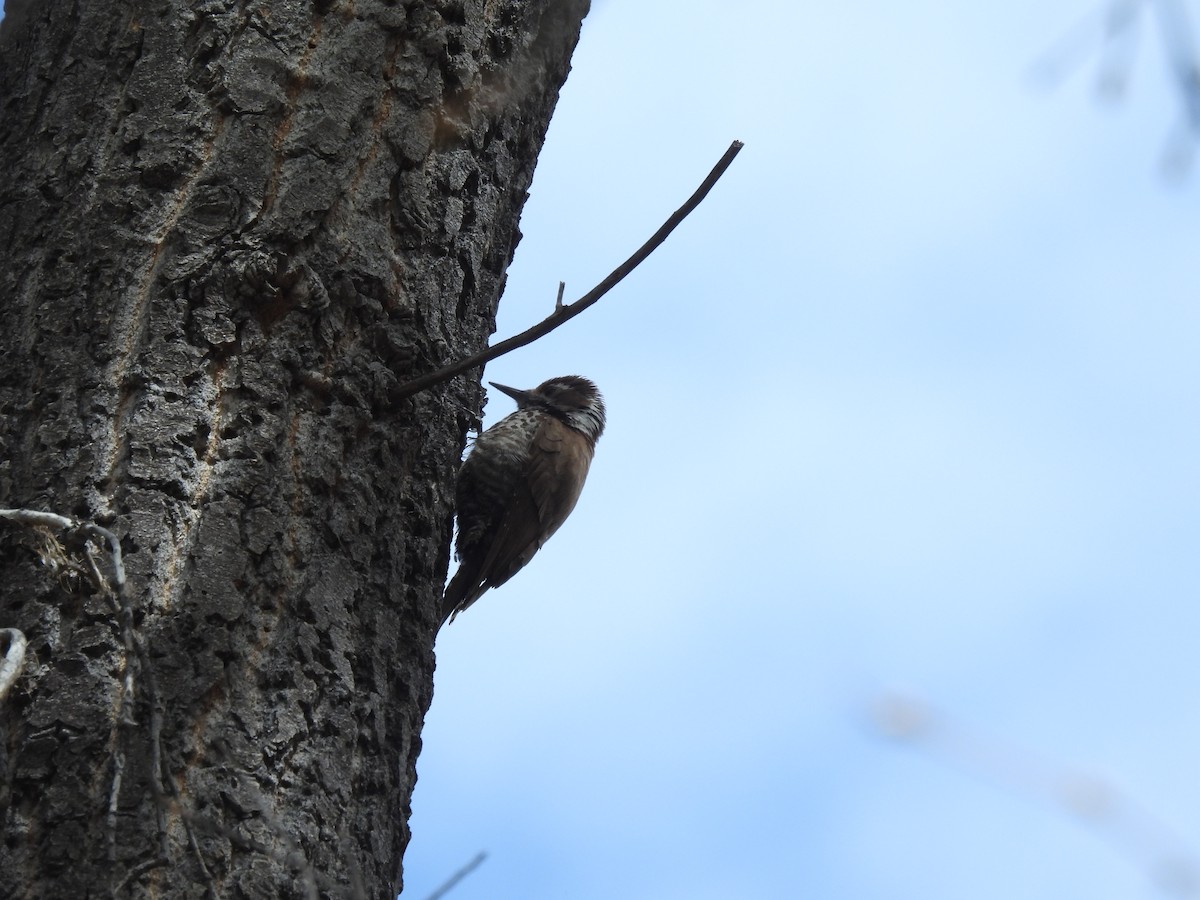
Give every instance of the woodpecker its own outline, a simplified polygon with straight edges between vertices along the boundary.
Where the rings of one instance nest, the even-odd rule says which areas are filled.
[[[517,410],[478,436],[458,475],[456,494],[458,533],[455,551],[461,565],[445,590],[442,607],[443,625],[471,605],[488,589],[501,585],[523,568],[570,514],[580,496],[597,442],[607,422],[604,402],[594,382],[575,375],[555,377],[528,391],[490,383],[517,402]]]

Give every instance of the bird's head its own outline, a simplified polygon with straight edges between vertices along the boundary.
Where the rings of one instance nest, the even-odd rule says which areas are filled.
[[[606,419],[606,411],[603,399],[594,383],[580,376],[570,375],[552,378],[531,390],[522,390],[491,382],[491,385],[514,399],[519,409],[531,408],[543,410],[568,424],[588,437],[594,445],[604,430]]]

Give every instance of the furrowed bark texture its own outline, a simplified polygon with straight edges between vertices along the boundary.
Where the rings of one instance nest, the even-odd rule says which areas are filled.
[[[0,897],[392,896],[398,888],[421,725],[431,697],[438,601],[447,563],[454,472],[481,399],[477,374],[399,402],[391,396],[398,383],[484,346],[518,234],[516,223],[588,0],[332,0],[10,1],[0,42],[0,505],[48,510],[102,523],[120,535],[130,579],[127,616],[85,576],[69,572],[85,549],[0,523],[0,628],[20,627],[30,639],[25,673],[0,712]]]

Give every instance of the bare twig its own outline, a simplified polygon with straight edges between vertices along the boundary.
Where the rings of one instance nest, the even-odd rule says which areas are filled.
[[[555,311],[543,321],[521,333],[491,346],[478,353],[408,382],[397,389],[394,395],[396,399],[405,398],[526,345],[544,336],[595,303],[646,259],[699,204],[724,173],[743,146],[742,142],[735,140],[702,183],[683,205],[630,257],[590,291],[574,302],[566,305],[557,302]]]
[[[81,521],[54,513],[36,510],[0,508],[0,519],[7,519],[15,523],[31,527],[39,527],[67,532],[84,537],[97,538],[107,545],[113,570],[112,578],[116,593],[122,593],[126,580],[122,554],[119,541],[115,534],[108,529],[91,522]]]
[[[184,804],[180,790],[161,753],[161,747],[157,747],[155,752],[163,766],[161,773],[156,773],[156,777],[160,777],[167,783],[171,790],[171,797],[178,807],[188,842],[206,884],[208,895],[215,899],[218,895],[215,881],[205,862],[204,857],[193,827],[196,818],[191,815]],[[161,730],[158,737],[161,741]]]
[[[469,862],[455,873],[425,899],[427,900],[439,900],[485,861],[487,856],[486,852],[481,851]]]
[[[25,509],[0,509],[0,518],[37,530],[65,532],[68,544],[78,540],[85,568],[73,562],[72,568],[90,576],[95,587],[110,600],[118,619],[124,652],[124,673],[118,714],[113,723],[113,772],[106,818],[109,860],[116,860],[117,823],[121,790],[126,766],[126,751],[120,733],[125,726],[134,726],[135,670],[146,675],[152,711],[151,730],[155,768],[152,784],[157,797],[162,791],[160,776],[173,786],[174,782],[170,775],[161,771],[161,711],[144,644],[135,631],[134,618],[119,539],[114,532],[93,522],[78,520],[55,513]],[[102,573],[96,559],[96,543],[105,548],[111,570],[110,576]],[[160,858],[167,858],[168,852],[164,823],[160,812]],[[188,832],[202,871],[209,880],[210,893],[213,893],[211,877],[205,867],[193,835]],[[57,538],[47,537],[55,552],[48,554],[53,560],[64,551]],[[6,670],[0,666],[0,699],[4,698],[3,674]]]
[[[151,788],[156,802],[161,856],[168,857],[170,853],[170,843],[166,818],[167,809],[170,803],[182,811],[181,820],[192,852],[205,883],[207,896],[214,898],[218,897],[215,881],[204,860],[203,854],[185,807],[177,781],[172,775],[163,751],[163,741],[162,737],[164,714],[162,698],[153,669],[146,665],[144,669],[147,685],[147,692],[150,708],[151,767],[152,771]],[[140,658],[145,656],[145,649],[141,641],[137,644]],[[163,789],[164,783],[170,788],[171,796],[167,797]]]
[[[117,820],[121,785],[122,785],[126,759],[123,747],[118,743],[113,752],[113,760],[114,772],[110,790],[110,795],[106,821],[107,828],[108,858],[109,862],[116,862]]]
[[[565,282],[560,280],[558,288],[555,305],[556,312],[562,309],[563,305],[563,298],[565,291]]]
[[[110,895],[114,900],[118,897],[126,885],[139,878],[145,873],[154,869],[164,867],[170,864],[169,859],[163,856],[159,856],[144,861],[129,869],[123,878],[113,888]]]
[[[115,594],[122,595],[125,582],[125,575],[119,542],[114,532],[90,522],[83,522],[55,513],[25,509],[1,508],[0,518],[31,528],[66,532],[70,535],[99,539],[107,545],[113,571],[112,580],[115,585]],[[11,639],[4,661],[0,666],[0,700],[4,699],[20,672],[24,659],[26,644],[25,636],[16,629],[6,629]],[[106,589],[108,580],[101,575],[91,556],[90,549],[87,558],[93,579],[100,590]],[[78,566],[72,564],[72,571],[83,571]],[[48,538],[60,550],[55,538]],[[127,678],[126,686],[132,688],[131,683]]]
[[[21,673],[25,660],[27,640],[23,632],[15,628],[0,629],[0,634],[6,638],[8,644],[3,660],[0,664],[0,701],[3,701]]]
[[[73,528],[78,524],[74,519],[57,514],[48,512],[23,509],[16,509],[0,508],[0,517],[27,526],[40,526],[49,528],[62,529]]]
[[[115,534],[108,529],[90,522],[80,522],[77,527],[81,534],[100,538],[107,543],[113,568],[113,580],[118,596],[123,593],[126,582],[122,553],[119,540]]]
[[[109,860],[115,860],[119,801],[126,768],[126,753],[119,734],[124,726],[137,725],[133,715],[135,665],[143,679],[150,710],[151,787],[156,803],[160,841],[158,856],[131,869],[119,884],[119,888],[171,858],[166,816],[168,809],[177,809],[187,840],[206,885],[208,897],[217,897],[216,881],[205,862],[196,831],[201,830],[223,834],[234,846],[267,855],[296,875],[305,896],[314,899],[322,892],[343,896],[347,892],[334,880],[314,869],[301,847],[277,819],[262,794],[257,794],[262,818],[285,846],[274,849],[237,831],[191,812],[184,803],[177,781],[170,772],[163,749],[164,706],[143,638],[135,630],[133,611],[129,595],[119,540],[113,532],[92,522],[83,522],[54,513],[23,509],[0,509],[0,518],[36,529],[59,531],[83,541],[80,550],[87,568],[74,563],[75,570],[92,578],[98,590],[107,595],[119,620],[125,654],[125,670],[121,702],[114,726],[113,772],[106,817]],[[9,646],[0,668],[0,701],[18,676],[25,653],[26,639],[18,629],[0,629],[0,636],[8,636]],[[347,854],[351,884],[348,895],[356,898],[365,897],[361,873],[351,854]],[[106,577],[98,568],[93,541],[106,546],[112,573]]]
[[[153,670],[147,667],[146,673],[149,690],[150,713],[151,767],[152,776],[150,780],[151,787],[156,804],[161,856],[169,858],[170,844],[166,818],[166,807],[163,786],[164,782],[174,785],[174,781],[164,761],[162,736],[164,713],[162,696],[157,687],[157,681]],[[198,863],[207,876],[211,885],[211,875],[208,874],[202,857],[198,857]],[[193,849],[198,849],[192,839]]]

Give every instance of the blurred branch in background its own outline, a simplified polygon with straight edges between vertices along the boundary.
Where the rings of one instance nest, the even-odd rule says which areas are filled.
[[[1112,0],[1067,35],[1034,66],[1034,75],[1039,82],[1054,86],[1095,51],[1099,53],[1097,91],[1105,100],[1116,101],[1123,97],[1129,81],[1143,19],[1148,16],[1157,22],[1168,66],[1170,79],[1181,100],[1182,120],[1169,135],[1162,162],[1163,170],[1169,177],[1182,178],[1190,171],[1196,146],[1200,139],[1200,65],[1186,0]]]
[[[1105,780],[1043,759],[1029,750],[968,727],[936,711],[917,698],[895,694],[883,694],[872,708],[872,723],[886,736],[918,746],[929,754],[998,785],[1011,788],[1067,812],[1092,828],[1148,872],[1158,890],[1167,897],[1200,898],[1200,867],[1195,856],[1175,833]]]

